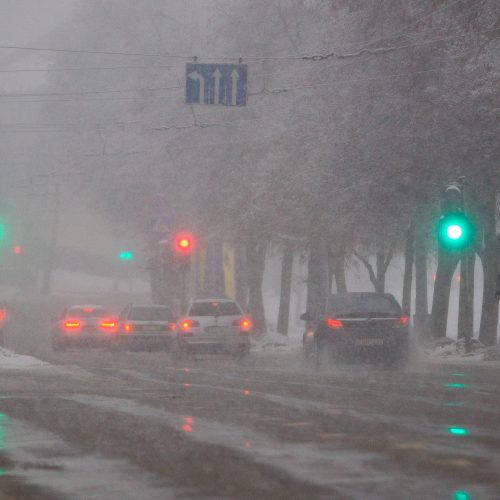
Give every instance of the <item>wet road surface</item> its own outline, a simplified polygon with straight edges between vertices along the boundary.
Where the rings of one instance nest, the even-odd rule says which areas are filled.
[[[181,361],[165,353],[118,353],[101,350],[72,350],[62,353],[41,353],[50,364],[33,370],[1,372],[0,490],[9,498],[93,498],[225,498],[486,499],[500,498],[500,368],[494,364],[418,364],[402,372],[364,365],[343,366],[317,371],[303,361],[299,352],[253,353],[248,360],[238,361],[225,357],[204,357]]]

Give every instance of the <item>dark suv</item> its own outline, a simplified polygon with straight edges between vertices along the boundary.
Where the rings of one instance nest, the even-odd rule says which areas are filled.
[[[304,338],[304,350],[310,349],[315,355],[315,359],[319,362],[323,359],[329,360],[350,361],[357,359],[382,361],[388,364],[399,365],[404,364],[407,358],[409,347],[409,317],[405,315],[395,298],[390,294],[362,292],[360,293],[348,293],[332,295],[327,306],[327,314],[319,318],[313,318],[306,312],[301,318],[311,324],[314,334]]]

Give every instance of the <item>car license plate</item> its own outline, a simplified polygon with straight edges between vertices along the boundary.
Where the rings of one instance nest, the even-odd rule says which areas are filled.
[[[365,338],[363,339],[359,339],[355,341],[355,345],[360,346],[380,346],[384,343],[383,339],[373,338]]]
[[[220,334],[224,333],[224,329],[218,326],[209,326],[204,330],[208,333],[213,334]]]

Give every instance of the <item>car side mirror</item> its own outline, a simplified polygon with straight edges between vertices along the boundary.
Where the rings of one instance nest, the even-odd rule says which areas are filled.
[[[307,312],[305,312],[300,316],[300,320],[305,321],[313,321],[314,319],[311,313]]]
[[[496,287],[495,298],[498,300],[500,300],[500,273],[497,277],[496,282]]]

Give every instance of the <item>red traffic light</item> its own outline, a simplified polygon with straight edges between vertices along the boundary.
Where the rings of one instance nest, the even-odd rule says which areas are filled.
[[[191,235],[186,233],[181,233],[175,236],[175,248],[177,252],[186,255],[191,253],[193,249],[193,239]]]

